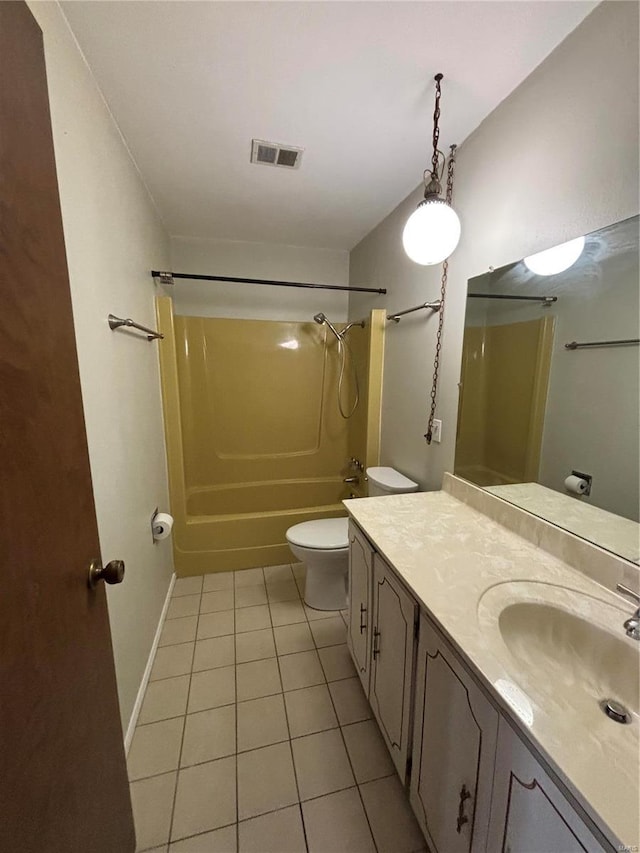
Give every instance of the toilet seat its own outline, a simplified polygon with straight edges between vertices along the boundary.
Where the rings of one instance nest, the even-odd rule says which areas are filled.
[[[286,537],[289,542],[303,548],[324,551],[348,549],[348,518],[344,518],[333,518],[319,519],[300,523],[289,528],[286,533]]]

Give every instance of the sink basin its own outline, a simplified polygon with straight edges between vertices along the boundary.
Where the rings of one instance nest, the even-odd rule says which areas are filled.
[[[555,701],[562,699],[571,707],[577,708],[587,702],[593,711],[603,699],[616,699],[637,717],[640,709],[640,643],[625,636],[623,623],[631,614],[632,608],[620,606],[576,590],[539,582],[516,581],[497,585],[486,591],[479,602],[478,615],[482,630],[491,632],[507,650],[517,665],[514,671],[521,686],[540,702],[551,695]]]

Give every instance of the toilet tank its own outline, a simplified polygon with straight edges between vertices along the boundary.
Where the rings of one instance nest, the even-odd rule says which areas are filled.
[[[381,466],[367,468],[366,473],[369,485],[368,492],[370,497],[415,492],[419,488],[418,484],[406,477],[395,469],[388,467]]]

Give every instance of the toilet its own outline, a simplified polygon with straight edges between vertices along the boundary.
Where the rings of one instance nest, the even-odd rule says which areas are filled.
[[[347,607],[348,559],[348,518],[326,518],[301,523],[290,527],[285,534],[292,553],[306,566],[304,601],[309,607],[320,610],[341,610]],[[414,492],[418,490],[418,485],[394,469],[387,467],[373,467],[367,469],[370,496],[376,496]]]
[[[317,610],[345,610],[347,599],[348,551],[348,518],[326,518],[301,523],[293,526],[286,531],[286,538],[292,552],[306,567],[306,574],[304,600],[307,605]]]
[[[408,478],[393,468],[381,466],[367,468],[366,473],[369,485],[368,491],[369,497],[416,492],[419,488],[418,484]]]

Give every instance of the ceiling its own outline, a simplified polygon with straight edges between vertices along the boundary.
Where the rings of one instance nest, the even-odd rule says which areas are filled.
[[[590,12],[596,2],[425,2],[171,2],[112,2],[76,0],[62,3],[63,10],[135,159],[171,235],[253,241],[349,250],[417,186],[429,161],[434,73],[444,72],[440,147],[462,142]],[[299,171],[260,166],[248,162],[252,137],[305,148]]]

